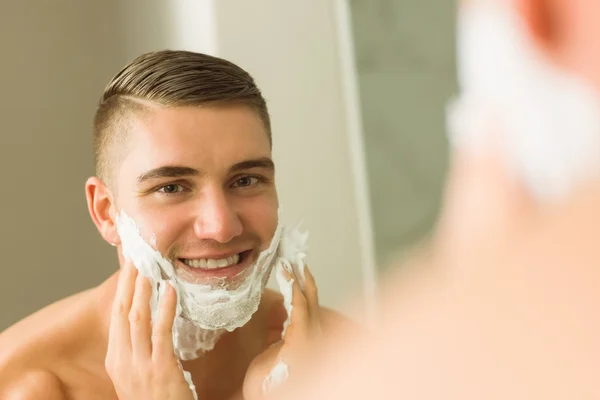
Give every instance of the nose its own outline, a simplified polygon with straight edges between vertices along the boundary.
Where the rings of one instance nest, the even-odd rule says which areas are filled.
[[[237,236],[241,235],[243,230],[242,224],[236,212],[228,200],[226,195],[221,188],[207,188],[201,197],[199,204],[199,211],[194,226],[195,233],[198,238],[203,239],[214,240],[220,243],[227,243]]]

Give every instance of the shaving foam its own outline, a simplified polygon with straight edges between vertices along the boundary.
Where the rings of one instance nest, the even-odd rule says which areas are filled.
[[[196,358],[203,352],[211,350],[225,331],[231,331],[246,324],[257,309],[266,283],[274,262],[283,227],[279,224],[268,248],[260,253],[258,259],[247,271],[235,289],[204,284],[193,284],[182,280],[176,275],[172,263],[164,257],[144,240],[136,223],[122,210],[116,218],[124,257],[131,260],[142,275],[148,277],[153,283],[153,292],[151,300],[152,315],[155,319],[159,300],[162,296],[167,281],[172,284],[177,294],[177,316],[174,326],[174,345],[179,359],[186,360]]]
[[[307,253],[308,232],[300,232],[300,224],[294,229],[286,229],[284,234],[285,240],[281,241],[278,251],[279,260],[279,264],[276,269],[276,278],[280,291],[283,296],[285,310],[286,308],[287,318],[283,325],[282,338],[283,339],[291,322],[293,307],[292,303],[293,299],[293,284],[296,280],[302,291],[304,290],[305,282],[305,260]],[[288,281],[283,273],[286,269],[292,277],[296,277],[296,279],[292,278]]]
[[[288,328],[291,323],[291,319],[293,308],[292,302],[293,298],[293,287],[294,279],[292,278],[289,280],[285,277],[284,272],[285,267],[281,265],[276,268],[276,279],[279,286],[280,291],[283,296],[284,302],[284,306],[287,314],[287,318],[284,323],[281,337],[284,338]]]
[[[284,240],[281,240],[278,250],[279,263],[294,276],[295,276],[301,289],[304,290],[305,279],[305,275],[304,271],[306,266],[305,261],[307,254],[308,248],[307,244],[308,240],[308,232],[301,232],[300,224],[293,229],[284,228]]]
[[[582,78],[561,70],[536,49],[531,41],[522,21],[510,2],[502,0],[477,0],[464,5],[461,9],[458,27],[458,75],[461,94],[448,108],[448,128],[451,145],[481,152],[490,151],[500,153],[513,174],[524,182],[534,196],[542,200],[550,200],[562,197],[581,181],[598,177],[600,173],[600,102],[598,93]]]
[[[198,397],[196,389],[194,383],[193,384],[191,373],[182,369],[185,381],[186,381],[193,395],[194,399],[194,400],[198,400]],[[181,367],[181,362],[180,365]]]
[[[123,256],[132,262],[142,275],[150,279],[153,287],[150,303],[153,322],[157,315],[159,302],[168,284],[172,285],[177,295],[176,317],[173,328],[173,341],[176,357],[180,360],[189,360],[197,358],[204,352],[212,350],[223,333],[245,325],[257,310],[270,273],[274,266],[279,270],[284,268],[299,278],[299,283],[304,286],[304,271],[308,234],[300,233],[299,229],[287,229],[279,223],[268,248],[260,253],[257,261],[247,269],[248,273],[239,279],[235,287],[228,289],[224,281],[222,286],[195,284],[183,281],[177,277],[172,263],[156,250],[156,237],[152,234],[150,238],[152,246],[144,240],[135,221],[121,209],[116,218],[117,229],[121,240]],[[284,278],[283,283],[278,279],[284,295],[286,310],[288,314],[286,329],[291,317],[291,286]],[[287,374],[282,373],[284,364],[278,365],[271,380],[276,383],[285,381]],[[184,376],[197,400],[195,388],[190,373],[184,370]]]
[[[283,360],[279,360],[270,373],[266,378],[263,383],[262,390],[263,394],[267,394],[271,392],[275,388],[281,385],[286,382],[289,377],[289,369],[287,364]]]

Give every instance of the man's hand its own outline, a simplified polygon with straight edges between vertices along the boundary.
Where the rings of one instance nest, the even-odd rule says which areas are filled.
[[[152,290],[149,280],[141,275],[129,260],[120,273],[116,296],[114,300],[109,335],[109,342],[105,365],[120,400],[193,400],[194,396],[185,380],[181,367],[174,354],[172,338],[172,329],[175,317],[177,296],[172,286],[168,285],[160,304],[157,318],[153,327],[151,322],[150,301]]]
[[[272,345],[264,352],[255,358],[248,369],[244,382],[243,390],[244,400],[257,400],[263,398],[268,392],[270,388],[284,383],[288,375],[293,373],[299,366],[300,360],[306,356],[306,352],[314,347],[315,343],[321,336],[320,310],[318,298],[318,292],[314,278],[306,266],[304,287],[303,291],[297,278],[286,270],[282,271],[285,279],[292,284],[292,307],[291,316],[288,316],[290,322],[282,339]]]

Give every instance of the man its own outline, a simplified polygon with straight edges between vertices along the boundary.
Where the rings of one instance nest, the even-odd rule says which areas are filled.
[[[460,83],[463,92],[451,114],[451,132],[454,151],[443,212],[429,248],[405,266],[387,293],[385,318],[376,333],[362,339],[340,335],[331,340],[319,360],[301,374],[296,370],[288,384],[269,398],[282,400],[391,398],[398,399],[600,399],[598,375],[600,368],[600,292],[597,287],[600,280],[600,100],[600,2],[593,0],[464,0],[461,4],[459,28]]]
[[[386,303],[388,316],[375,336],[360,340],[337,338],[326,358],[284,393],[275,393],[273,399],[354,399],[377,398],[418,399],[600,399],[598,376],[600,368],[600,246],[600,40],[600,2],[593,0],[462,0],[459,21],[459,74],[462,94],[451,112],[451,138],[454,148],[443,213],[430,248],[406,266],[391,289]]]
[[[101,285],[58,302],[21,321],[0,335],[0,392],[3,399],[134,399],[141,370],[147,370],[140,353],[153,347],[162,327],[150,327],[152,292],[160,286],[143,268],[148,255],[164,263],[157,279],[161,280],[171,267],[170,284],[178,284],[178,293],[163,288],[161,300],[172,306],[171,326],[175,317],[175,304],[187,306],[198,288],[204,291],[197,298],[225,297],[229,304],[242,304],[224,312],[217,303],[214,309],[184,309],[178,321],[187,326],[177,333],[192,333],[197,337],[176,337],[176,345],[185,370],[190,372],[199,399],[241,399],[244,381],[251,391],[257,389],[290,346],[280,340],[286,313],[281,295],[262,289],[274,264],[264,262],[263,254],[279,241],[278,208],[274,166],[271,156],[271,126],[265,101],[250,75],[234,64],[215,57],[183,51],[164,51],[141,55],[118,73],[106,88],[95,116],[94,142],[97,176],[87,180],[86,193],[90,215],[104,240],[117,247],[121,269]],[[337,316],[319,308],[313,277],[307,271],[304,286],[289,274],[284,278],[293,288],[293,304],[299,312],[285,338],[326,328]],[[252,276],[254,299],[239,291],[239,277]],[[173,353],[170,325],[162,337]],[[212,323],[220,329],[206,328]],[[134,350],[136,359],[128,358]],[[247,306],[256,300],[256,307]]]

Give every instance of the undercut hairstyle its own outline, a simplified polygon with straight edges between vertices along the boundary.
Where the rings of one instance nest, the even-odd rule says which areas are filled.
[[[233,104],[245,105],[255,110],[263,123],[270,143],[272,143],[270,119],[266,102],[250,74],[232,62],[216,57],[196,52],[165,50],[143,54],[124,67],[108,84],[100,100],[94,119],[93,135],[94,157],[96,175],[106,183],[111,181],[118,150],[118,144],[123,142],[134,117],[151,112],[153,107],[196,107]]]

